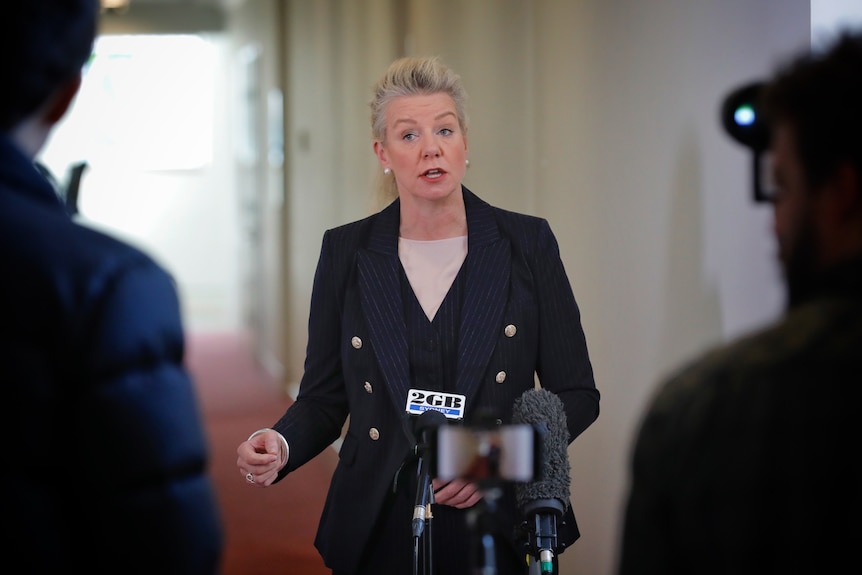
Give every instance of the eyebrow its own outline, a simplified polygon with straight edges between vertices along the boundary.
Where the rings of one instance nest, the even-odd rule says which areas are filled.
[[[437,115],[434,119],[436,122],[448,116],[452,116],[453,118],[457,119],[457,115],[452,111],[447,111]],[[399,119],[394,122],[393,126],[396,127],[400,124],[416,124],[415,120],[407,118]]]

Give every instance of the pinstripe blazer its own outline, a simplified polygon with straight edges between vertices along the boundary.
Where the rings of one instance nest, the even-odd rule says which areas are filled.
[[[372,216],[325,232],[312,292],[305,370],[297,400],[274,426],[290,444],[290,459],[279,480],[322,451],[341,435],[345,420],[350,417],[315,542],[326,564],[337,571],[353,572],[397,469],[414,444],[404,408],[411,385],[407,333],[401,287],[401,265],[398,254],[399,200]],[[493,207],[463,187],[468,227],[468,254],[462,272],[467,274],[459,329],[456,392],[466,396],[466,418],[482,410],[494,410],[503,425],[511,421],[513,402],[538,379],[543,387],[557,393],[565,407],[571,441],[597,418],[600,404],[577,305],[559,254],[558,244],[546,220]],[[570,544],[579,535],[572,515],[571,526]],[[508,501],[511,513],[514,519],[514,501]]]

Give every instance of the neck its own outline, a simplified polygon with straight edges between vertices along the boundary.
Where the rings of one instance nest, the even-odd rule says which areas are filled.
[[[31,117],[26,119],[13,128],[9,133],[10,138],[30,160],[34,159],[47,140],[49,133],[49,128],[42,123],[37,117]]]
[[[432,201],[427,202],[401,199],[399,235],[403,238],[418,240],[436,240],[463,236],[467,235],[466,211],[461,193],[453,193],[444,200]]]
[[[827,270],[839,265],[846,261],[858,258],[862,252],[862,202],[855,201],[852,206],[842,206],[840,210],[836,208],[826,209],[820,213],[826,213],[828,217],[822,218],[817,229],[817,256],[820,270]]]

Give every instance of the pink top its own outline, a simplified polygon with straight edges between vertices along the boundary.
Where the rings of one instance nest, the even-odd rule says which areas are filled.
[[[411,286],[428,319],[432,320],[456,276],[467,254],[468,239],[467,235],[445,239],[425,241],[400,238],[398,248],[401,262]]]

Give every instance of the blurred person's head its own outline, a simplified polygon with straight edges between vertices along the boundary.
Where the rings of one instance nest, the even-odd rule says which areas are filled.
[[[423,96],[446,95],[450,100],[462,135],[466,139],[468,124],[466,108],[467,94],[459,75],[445,65],[436,57],[405,57],[394,61],[373,88],[373,96],[370,102],[372,137],[376,145],[386,147],[388,138],[387,129],[388,111],[394,101],[403,101],[404,96]],[[384,179],[383,189],[384,197],[392,200],[398,193],[395,175],[391,174]]]
[[[769,119],[774,180],[778,190],[775,200],[775,228],[780,258],[786,278],[790,305],[802,301],[821,280],[823,274],[843,262],[862,255],[862,33],[843,32],[827,49],[805,53],[786,64],[766,86],[763,103]]]
[[[8,133],[29,154],[34,155],[44,142],[51,127],[65,114],[80,85],[82,69],[90,57],[97,28],[100,6],[98,0],[18,0],[4,3],[0,16],[0,48],[4,62],[2,66],[2,88],[0,92],[0,133]]]

